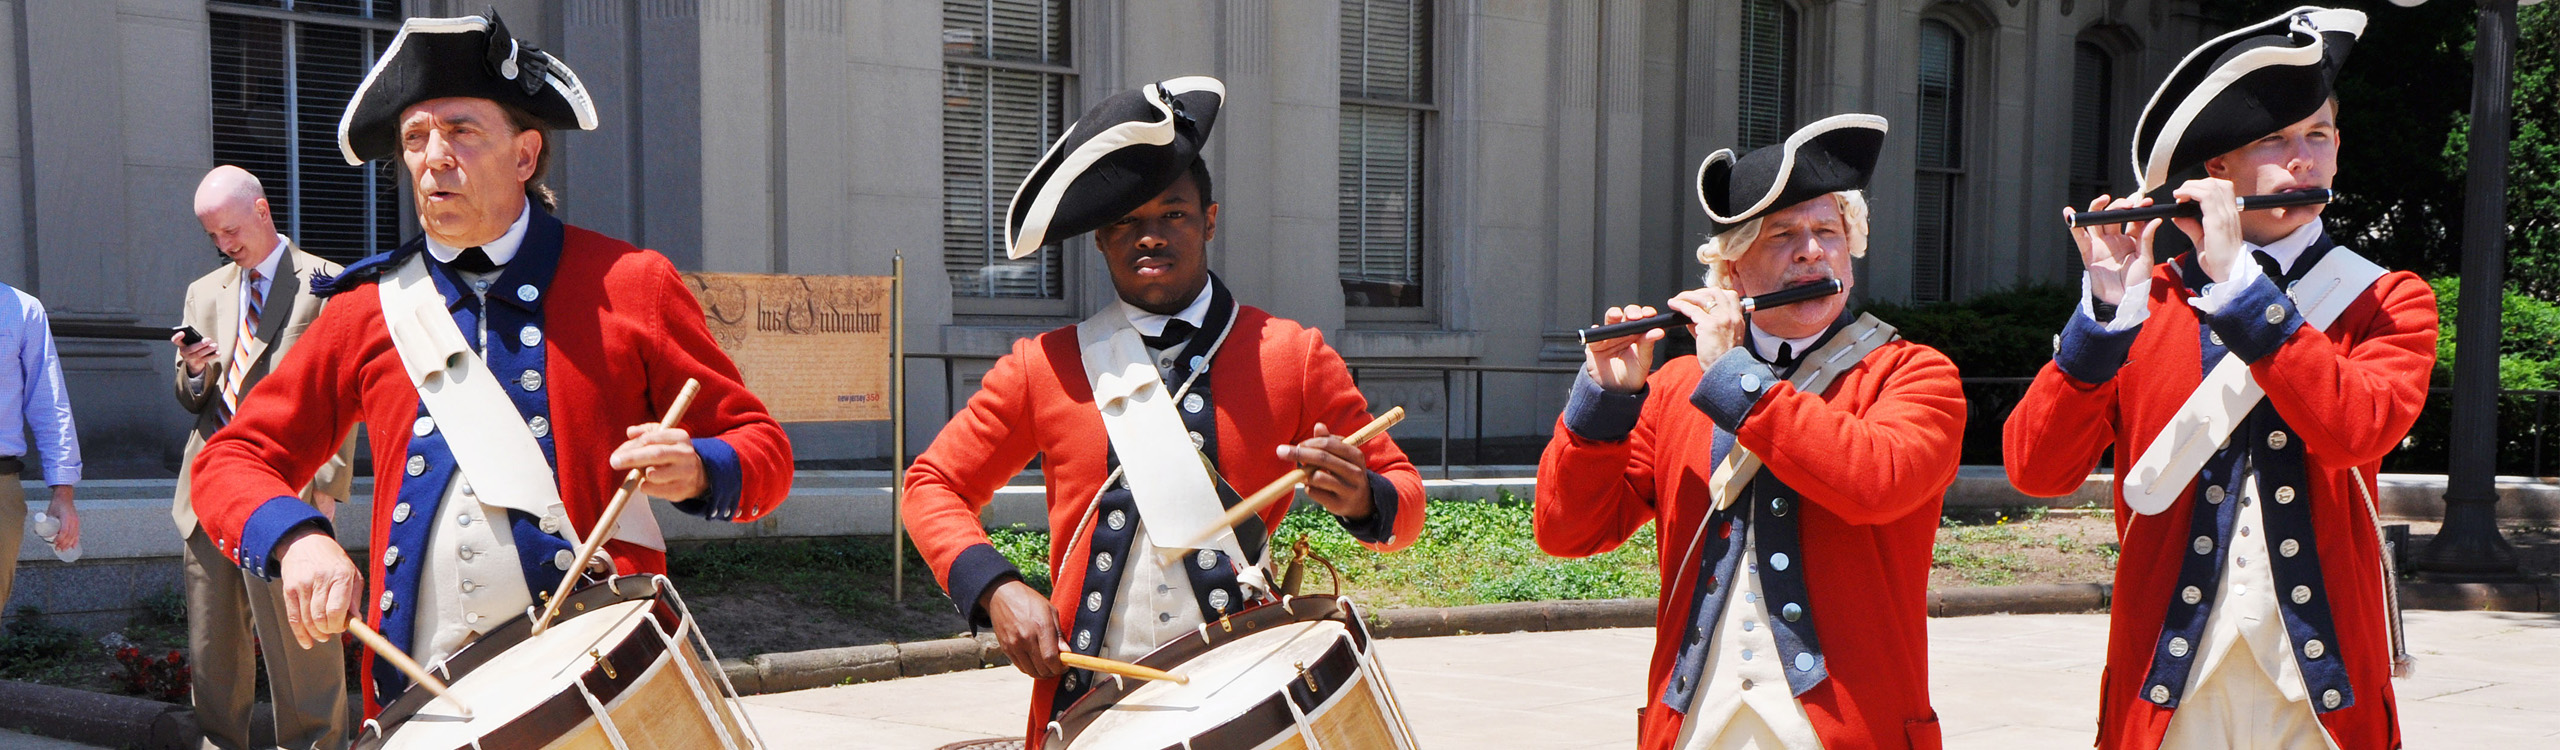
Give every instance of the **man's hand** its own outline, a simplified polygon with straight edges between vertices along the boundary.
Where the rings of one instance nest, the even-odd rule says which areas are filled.
[[[2110,224],[2073,230],[2072,235],[2087,270],[2092,297],[2099,304],[2122,305],[2126,288],[2146,280],[2154,263],[2154,239],[2162,221],[2156,219],[2143,224],[2137,234],[2124,231],[2124,224]],[[2138,196],[2116,199],[2102,194],[2091,202],[2087,210],[2092,211],[2146,207],[2154,203],[2149,197]]]
[[[1019,579],[1013,579],[983,593],[980,608],[988,613],[1000,647],[1010,662],[1026,675],[1042,679],[1056,678],[1065,674],[1066,668],[1058,655],[1067,645],[1061,640],[1056,614],[1047,598]]]
[[[177,349],[190,377],[203,375],[208,365],[216,358],[217,351],[209,338],[201,339],[193,344],[184,343],[184,334],[173,334],[170,341]]]
[[[1669,306],[1692,320],[1697,354],[1702,361],[1712,359],[1743,343],[1745,323],[1738,293],[1729,289],[1701,288],[1684,292],[1669,301]]]
[[[1374,511],[1365,465],[1365,455],[1359,447],[1332,435],[1325,424],[1319,423],[1313,426],[1314,437],[1298,444],[1276,447],[1277,456],[1309,469],[1309,475],[1304,484],[1310,498],[1334,515],[1355,520],[1369,518]]]
[[[1603,389],[1620,393],[1630,393],[1643,389],[1652,364],[1654,345],[1667,334],[1659,328],[1637,335],[1592,342],[1586,345],[1586,373]],[[1604,310],[1603,326],[1652,317],[1658,314],[1655,308],[1642,305],[1629,305]]]
[[[70,485],[53,485],[51,489],[52,497],[47,513],[62,524],[53,541],[53,546],[56,552],[67,551],[80,544],[80,519],[74,503],[74,488]]]
[[[2187,181],[2174,192],[2175,197],[2201,204],[2202,218],[2178,218],[2174,220],[2177,227],[2191,238],[2199,253],[2198,262],[2214,282],[2224,281],[2244,251],[2234,185],[2227,180],[2207,178]]]
[[[364,586],[355,566],[334,538],[315,530],[303,531],[286,542],[281,564],[285,616],[298,644],[305,649],[327,642],[347,629],[347,620],[361,597]]]
[[[627,441],[611,453],[610,465],[615,470],[645,469],[638,491],[673,501],[681,501],[701,496],[709,485],[700,458],[691,444],[689,434],[680,428],[663,427],[657,423],[646,423],[626,428]]]

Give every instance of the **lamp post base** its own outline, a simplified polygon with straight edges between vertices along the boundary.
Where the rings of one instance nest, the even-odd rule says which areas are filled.
[[[2528,581],[2519,566],[2514,548],[2503,536],[2496,524],[2494,500],[2459,500],[2447,497],[2445,521],[2438,533],[2416,557],[2414,566],[2421,580],[2446,583],[2502,583]]]

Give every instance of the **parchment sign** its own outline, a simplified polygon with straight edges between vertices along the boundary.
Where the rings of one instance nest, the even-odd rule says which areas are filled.
[[[703,307],[711,335],[742,370],[746,386],[760,397],[774,418],[783,422],[890,420],[892,277],[810,276],[728,273],[685,273],[684,279]]]

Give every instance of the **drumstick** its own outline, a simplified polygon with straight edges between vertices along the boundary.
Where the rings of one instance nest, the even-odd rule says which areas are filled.
[[[473,718],[469,708],[457,698],[449,694],[449,686],[429,673],[406,654],[358,618],[349,618],[348,633],[419,685],[435,696],[452,704],[463,719]]]
[[[1165,681],[1186,685],[1190,682],[1188,677],[1134,664],[1068,652],[1061,652],[1058,658],[1068,666],[1093,671],[1153,681]]]
[[[530,635],[540,635],[557,615],[571,590],[587,568],[594,554],[613,533],[619,518],[642,480],[645,468],[631,469],[587,537],[578,547],[574,562],[532,626]],[[680,421],[699,389],[699,381],[689,377],[664,416],[657,424],[663,429]]]
[[[1256,514],[1279,498],[1291,495],[1296,487],[1310,476],[1310,472],[1302,466],[1291,471],[1227,510],[1225,516],[1183,547],[1195,548]],[[1399,406],[1391,408],[1346,438],[1349,445],[1358,446],[1372,439],[1403,419],[1405,415],[1403,408]]]

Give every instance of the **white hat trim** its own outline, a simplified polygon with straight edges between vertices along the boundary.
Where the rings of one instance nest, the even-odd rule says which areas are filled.
[[[2305,6],[2287,12],[2292,18],[2290,31],[2307,34],[2313,41],[2302,47],[2266,47],[2244,53],[2220,68],[2185,95],[2161,129],[2146,161],[2137,144],[2132,157],[2140,182],[2136,195],[2148,193],[2164,185],[2169,178],[2169,164],[2185,131],[2205,107],[2246,74],[2275,65],[2304,65],[2316,63],[2325,53],[2327,43],[2323,31],[2343,31],[2359,38],[2367,20],[2361,11],[2328,9]],[[2230,38],[2264,32],[2255,25],[2225,34],[2190,51],[2173,71],[2195,61],[2198,54]],[[2137,121],[2146,120],[2166,90],[2156,90]]]
[[[1051,215],[1076,176],[1109,154],[1131,145],[1167,145],[1175,139],[1175,122],[1169,103],[1173,96],[1203,90],[1212,91],[1224,98],[1223,84],[1216,79],[1204,76],[1189,76],[1146,85],[1142,98],[1158,111],[1159,119],[1154,122],[1127,122],[1116,125],[1094,136],[1065,157],[1042,185],[1026,215],[1030,221],[1018,233],[1012,225],[1013,211],[1005,211],[1005,234],[1008,258],[1017,260],[1038,252],[1044,246]],[[1072,136],[1071,132],[1060,137],[1040,162],[1046,162]],[[1018,188],[1012,201],[1019,202],[1030,185],[1026,183]]]
[[[1731,216],[1721,215],[1710,205],[1704,192],[1706,173],[1709,167],[1720,161],[1738,161],[1738,157],[1731,148],[1718,150],[1702,162],[1692,182],[1700,203],[1710,218],[1719,223],[1736,223],[1736,217],[1750,216],[1769,207],[1784,190],[1791,176],[1797,153],[1801,146],[1815,137],[1836,130],[1852,127],[1869,127],[1881,131],[1889,131],[1889,123],[1881,116],[1853,113],[1830,116],[1812,123],[1789,136],[1782,149],[1782,161],[1775,180],[1754,205]]]

